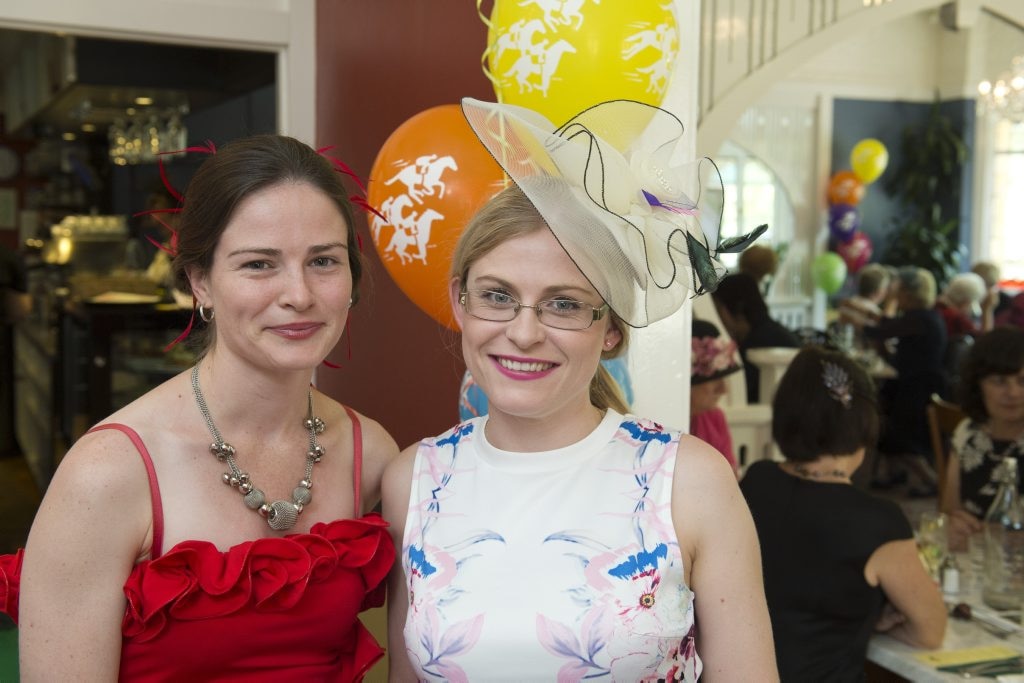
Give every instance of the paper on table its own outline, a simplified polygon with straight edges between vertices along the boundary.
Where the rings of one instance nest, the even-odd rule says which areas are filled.
[[[926,664],[938,668],[988,661],[1007,659],[1020,656],[1018,651],[1003,645],[987,645],[953,650],[941,650],[916,654],[915,657]]]

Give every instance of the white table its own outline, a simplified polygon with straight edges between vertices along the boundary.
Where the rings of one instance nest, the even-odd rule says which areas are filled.
[[[962,677],[956,673],[941,672],[917,659],[917,655],[923,652],[884,634],[876,634],[870,639],[867,655],[868,660],[915,683],[963,681]],[[990,645],[1004,645],[1024,655],[1024,631],[1018,631],[1003,638],[997,637],[977,622],[951,618],[947,621],[947,629],[941,650],[955,650]]]

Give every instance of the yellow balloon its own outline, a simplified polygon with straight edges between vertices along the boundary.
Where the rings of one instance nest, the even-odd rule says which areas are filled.
[[[866,138],[857,143],[852,150],[850,159],[853,172],[862,183],[866,185],[875,181],[884,171],[888,162],[888,153],[886,147],[878,139]]]
[[[499,101],[534,109],[558,126],[590,106],[612,99],[631,99],[657,106],[663,101],[679,47],[678,29],[673,4],[658,0],[494,0],[488,37],[487,63],[489,74]]]

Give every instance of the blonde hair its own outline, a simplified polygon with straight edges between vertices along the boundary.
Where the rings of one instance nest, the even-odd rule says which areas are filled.
[[[914,309],[926,309],[931,308],[935,305],[936,291],[936,283],[933,274],[922,267],[906,266],[898,269],[898,278],[900,285],[900,290],[914,305]]]
[[[464,285],[471,265],[506,241],[548,228],[544,219],[518,186],[512,185],[498,193],[479,210],[467,225],[460,237],[453,253],[450,275]],[[598,408],[604,410],[609,408],[624,414],[631,411],[621,388],[604,366],[600,365],[591,381],[589,394],[591,403]],[[601,352],[602,361],[622,356],[628,345],[628,327],[612,310],[609,322],[621,335],[621,340],[614,348]]]

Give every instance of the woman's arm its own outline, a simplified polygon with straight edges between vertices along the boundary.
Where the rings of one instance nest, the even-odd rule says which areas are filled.
[[[126,606],[123,586],[135,562],[149,550],[152,538],[152,512],[145,468],[137,452],[125,436],[111,430],[85,436],[67,453],[50,484],[31,529],[22,568],[19,635],[21,680],[25,681],[84,680],[117,680],[122,638],[121,626]]]
[[[947,460],[947,469],[942,497],[939,502],[941,511],[948,515],[947,536],[949,549],[956,552],[966,550],[969,536],[982,530],[982,523],[975,516],[963,508],[961,502],[960,459],[957,452],[952,450]]]
[[[870,585],[880,585],[888,600],[903,619],[890,619],[890,623],[896,622],[886,633],[913,646],[931,649],[940,647],[943,641],[947,618],[945,607],[939,588],[928,574],[919,558],[915,541],[910,539],[887,542],[876,549],[865,565],[865,577]]]
[[[694,593],[696,614],[699,625],[697,648],[704,665],[703,680],[778,680],[770,621],[764,594],[760,550],[753,521],[728,463],[713,448],[690,436],[683,436],[680,443],[673,485],[673,521],[685,563],[691,568],[688,581]]]
[[[413,467],[418,443],[406,449],[388,465],[384,473],[383,486],[383,515],[389,524],[397,559],[389,577],[388,608],[388,635],[389,681],[395,683],[406,681],[416,681],[417,677],[409,661],[404,640],[404,629],[408,605],[408,597],[402,559],[404,531],[408,512]]]

